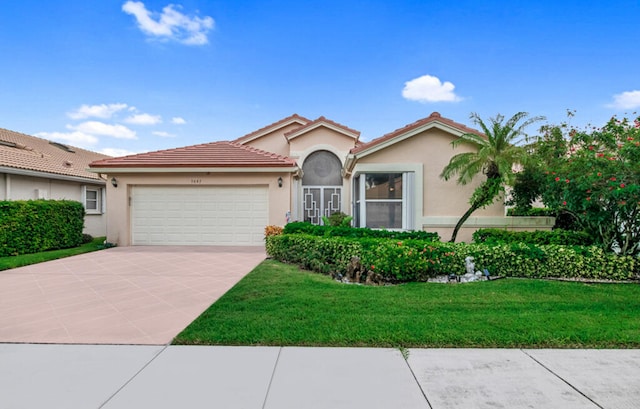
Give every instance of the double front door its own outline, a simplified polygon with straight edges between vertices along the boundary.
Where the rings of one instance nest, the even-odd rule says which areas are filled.
[[[303,204],[304,220],[313,224],[322,224],[322,216],[328,217],[333,213],[341,211],[341,203],[342,187],[338,186],[303,186]]]

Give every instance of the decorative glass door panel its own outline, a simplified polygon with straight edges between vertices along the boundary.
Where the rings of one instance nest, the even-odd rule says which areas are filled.
[[[333,213],[341,211],[341,195],[342,187],[307,186],[303,187],[303,203],[304,221],[319,225],[322,224],[322,216],[330,217]]]

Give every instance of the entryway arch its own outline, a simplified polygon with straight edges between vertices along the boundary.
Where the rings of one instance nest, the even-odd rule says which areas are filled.
[[[328,217],[333,213],[342,211],[341,207],[343,178],[342,180],[342,164],[339,158],[331,152],[326,150],[319,150],[309,155],[305,160],[302,167],[303,173],[302,181],[303,193],[302,203],[303,215],[303,220],[316,224],[322,224],[322,216]]]

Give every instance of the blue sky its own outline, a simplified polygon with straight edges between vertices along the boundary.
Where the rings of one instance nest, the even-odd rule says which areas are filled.
[[[546,116],[551,124],[565,120],[567,108],[578,112],[572,123],[601,125],[614,114],[620,116],[640,110],[639,1],[360,1],[196,0],[126,1],[120,0],[45,2],[38,0],[4,1],[0,13],[0,127],[114,155],[140,152],[236,138],[294,113],[313,119],[322,115],[362,132],[361,140],[370,140],[438,111],[445,117],[470,125],[469,114],[474,111],[484,118],[521,111]]]

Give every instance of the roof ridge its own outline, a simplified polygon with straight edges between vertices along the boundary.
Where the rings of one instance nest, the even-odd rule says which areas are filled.
[[[246,139],[250,139],[251,137],[259,134],[264,132],[270,128],[275,127],[286,122],[294,119],[298,119],[302,121],[308,123],[312,121],[296,113],[295,113],[287,117],[281,119],[270,124],[253,131],[240,137],[235,139],[234,142],[240,142]]]
[[[316,124],[321,122],[325,122],[341,128],[346,131],[352,133],[356,134],[359,139],[361,132],[333,120],[329,119],[324,116],[321,116],[316,119],[304,125],[299,128],[292,130],[284,134],[286,138],[289,135],[302,131],[306,128],[308,128]]]

